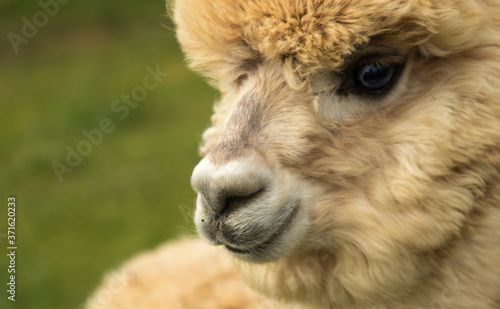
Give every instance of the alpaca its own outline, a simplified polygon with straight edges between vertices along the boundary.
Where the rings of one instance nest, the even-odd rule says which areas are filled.
[[[193,171],[192,185],[198,195],[194,219],[201,240],[182,240],[136,258],[120,269],[131,277],[122,290],[102,296],[112,288],[113,280],[108,278],[86,307],[90,308],[265,308],[420,309],[424,308],[485,309],[500,308],[500,1],[488,0],[175,0],[173,13],[178,39],[191,68],[205,76],[222,94],[212,117],[212,126],[205,131],[200,151],[203,158]]]

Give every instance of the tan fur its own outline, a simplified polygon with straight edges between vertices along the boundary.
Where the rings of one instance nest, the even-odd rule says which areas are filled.
[[[169,305],[177,295],[190,295],[200,307],[189,306],[184,308],[213,308],[204,301],[221,299],[217,308],[247,308],[242,304],[291,308],[407,308],[500,309],[500,2],[492,0],[357,0],[299,0],[295,1],[275,0],[176,0],[174,14],[179,40],[191,67],[207,76],[223,95],[215,110],[212,127],[205,132],[201,152],[221,164],[244,149],[259,153],[275,171],[286,171],[308,185],[310,228],[297,249],[275,261],[257,264],[236,260],[236,267],[247,284],[270,299],[266,302],[239,286],[241,297],[232,298],[230,304],[216,292],[211,295],[175,279],[176,265],[166,270],[165,277],[147,288],[127,287],[134,298],[122,294],[120,301],[127,304],[137,297],[147,298],[157,291],[174,291],[156,304],[140,308],[171,308],[183,308]],[[325,90],[351,59],[371,48],[393,48],[406,55],[409,60],[404,75],[390,94],[378,100],[350,95],[345,98],[346,106],[358,106],[347,112],[335,111],[333,104],[318,103],[313,93]],[[223,275],[229,269],[210,258],[184,251],[189,258],[184,263],[211,268],[207,277],[199,276],[186,265],[185,275],[211,284],[210,290],[228,284]],[[143,264],[137,268],[144,280],[157,279],[162,270],[147,274],[157,265],[162,263],[161,251],[139,259]],[[166,248],[175,255],[183,255],[183,247]],[[258,127],[244,121],[258,115]]]
[[[153,251],[141,254],[127,263],[117,271],[109,273],[103,284],[87,303],[85,308],[92,309],[106,308],[135,309],[179,309],[183,308],[202,309],[238,308],[245,309],[265,309],[265,300],[243,284],[240,277],[234,270],[231,259],[221,250],[217,250],[199,240],[186,239],[162,246]],[[213,281],[218,281],[221,283],[214,286]],[[196,297],[192,292],[196,290]]]

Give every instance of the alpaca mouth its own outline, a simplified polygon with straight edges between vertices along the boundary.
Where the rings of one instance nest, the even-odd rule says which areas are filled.
[[[268,231],[269,237],[261,243],[245,247],[244,245],[239,245],[235,246],[234,244],[226,242],[223,243],[227,250],[236,255],[236,257],[253,262],[261,262],[269,260],[273,258],[273,248],[280,245],[281,239],[285,233],[289,230],[294,221],[299,209],[299,203],[295,201],[288,206],[292,209],[287,214],[277,221],[275,227]]]

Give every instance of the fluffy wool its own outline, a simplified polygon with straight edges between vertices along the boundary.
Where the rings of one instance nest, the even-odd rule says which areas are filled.
[[[220,165],[251,150],[263,157],[277,174],[286,173],[305,186],[301,216],[307,216],[308,228],[296,241],[297,245],[275,260],[259,264],[237,259],[235,265],[245,283],[260,294],[255,294],[242,284],[230,266],[228,253],[196,242],[170,245],[135,260],[122,271],[134,270],[139,283],[127,285],[106,308],[344,308],[401,309],[409,308],[500,309],[500,2],[492,0],[296,0],[178,0],[172,5],[178,38],[191,68],[206,76],[223,94],[212,118],[213,125],[205,133],[201,153]],[[349,68],[368,56],[390,53],[406,60],[404,71],[391,91],[378,96],[354,91],[341,92],[342,86],[352,72]],[[229,282],[239,282],[231,292],[219,292]],[[99,291],[109,289],[109,280]]]

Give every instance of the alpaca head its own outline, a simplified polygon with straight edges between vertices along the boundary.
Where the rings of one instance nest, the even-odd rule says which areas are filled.
[[[297,1],[275,0],[177,0],[173,8],[178,37],[191,67],[205,75],[222,94],[212,118],[213,126],[206,131],[201,152],[204,157],[193,172],[192,184],[198,195],[194,221],[199,233],[213,244],[225,246],[237,259],[241,273],[251,285],[276,298],[309,300],[318,303],[376,301],[391,299],[408,292],[434,271],[439,259],[468,228],[493,190],[498,190],[500,129],[500,71],[498,53],[491,36],[493,29],[485,1],[463,0],[359,0],[311,0]]]

